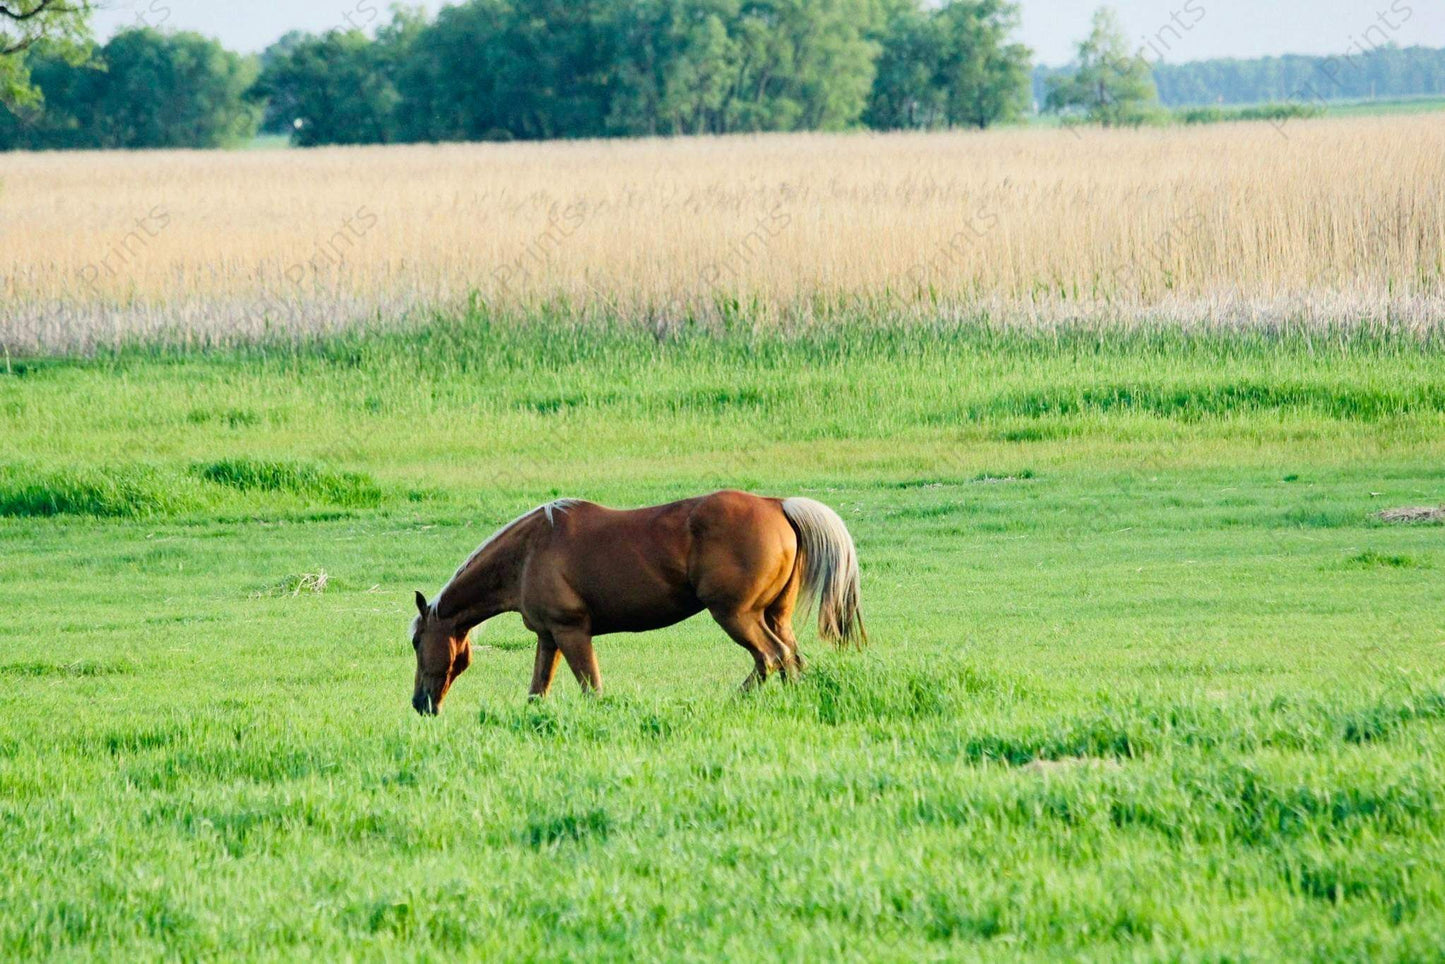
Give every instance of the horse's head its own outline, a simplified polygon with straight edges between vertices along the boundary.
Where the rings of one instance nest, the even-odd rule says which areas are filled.
[[[420,591],[414,595],[419,614],[412,624],[411,634],[417,662],[412,703],[417,712],[423,715],[436,715],[451,684],[468,666],[471,656],[470,644],[465,631],[459,635],[454,621],[440,618],[434,608],[430,606]]]

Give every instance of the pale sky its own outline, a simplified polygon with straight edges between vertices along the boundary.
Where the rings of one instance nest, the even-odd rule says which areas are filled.
[[[1335,54],[1386,43],[1445,47],[1445,2],[1431,0],[1113,0],[1126,27],[1142,48],[1148,44],[1155,52],[1149,57],[1174,62],[1230,56],[1247,57],[1286,53]],[[318,32],[349,24],[368,30],[386,15],[387,0],[274,0],[268,3],[237,3],[232,0],[105,0],[95,22],[102,38],[130,23],[196,31],[219,39],[229,48],[256,53],[289,29]],[[1033,48],[1038,62],[1055,65],[1069,61],[1073,45],[1087,32],[1089,19],[1097,4],[1091,0],[1022,0],[1023,26],[1019,39]],[[433,11],[442,4],[434,0],[423,5]]]

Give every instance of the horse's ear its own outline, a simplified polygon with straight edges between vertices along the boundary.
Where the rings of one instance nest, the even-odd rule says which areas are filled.
[[[415,593],[415,601],[419,612],[422,616],[426,616],[428,609],[428,603],[424,595],[421,591],[417,590]]]

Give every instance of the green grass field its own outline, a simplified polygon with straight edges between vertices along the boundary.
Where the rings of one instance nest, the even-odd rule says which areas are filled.
[[[0,381],[0,957],[861,958],[1440,959],[1445,942],[1445,527],[1385,525],[1380,509],[1445,502],[1445,358],[1438,343],[1372,334],[1047,334],[856,325],[786,336],[699,332],[677,336],[469,318],[399,333],[210,354],[135,351],[86,361],[13,360]],[[737,693],[751,661],[705,617],[659,633],[599,640],[606,696],[586,701],[566,679],[545,704],[525,703],[534,643],[514,615],[481,628],[474,662],[435,721],[411,712],[411,589],[434,590],[493,528],[554,494],[636,506],[721,487],[818,497],[841,511],[860,546],[870,649],[829,654],[799,625],[813,669],[799,685]]]
[[[1418,96],[1416,97],[1386,98],[1371,100],[1352,100],[1332,102],[1327,106],[1327,112],[1333,116],[1364,116],[1437,112],[1445,109],[1445,97],[1435,96]]]
[[[1253,108],[1263,110],[1292,107],[1330,117],[1392,116],[1431,113],[1445,111],[1445,97],[1427,95],[1369,100],[1342,99],[1320,102],[1301,92],[1296,96],[1281,102],[1264,102],[1256,104],[1236,104],[1218,107],[1224,115],[1219,122],[1229,122],[1242,120],[1266,123],[1271,121],[1251,118],[1239,118],[1232,115]],[[1047,128],[1063,127],[1064,119],[1057,113],[1028,114],[1021,122],[1021,126]],[[1158,122],[1182,123],[1182,115],[1194,110],[1208,109],[1208,105],[1175,105],[1164,109]]]

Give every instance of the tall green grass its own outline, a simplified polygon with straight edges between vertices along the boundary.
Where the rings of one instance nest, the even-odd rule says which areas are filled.
[[[1173,116],[1178,122],[1190,125],[1239,121],[1266,121],[1282,123],[1291,120],[1317,118],[1330,112],[1326,105],[1285,102],[1232,107],[1210,106],[1180,108],[1173,111]]]
[[[0,464],[0,516],[22,517],[79,516],[140,519],[193,514],[233,505],[261,508],[271,505],[265,495],[293,496],[281,505],[348,509],[373,508],[381,504],[384,492],[367,474],[328,468],[314,463],[241,458],[227,458],[179,466],[113,462],[78,468],[48,469],[32,463]],[[227,498],[228,490],[262,497],[242,502]]]
[[[149,467],[129,465],[46,470],[20,464],[0,465],[0,516],[43,517],[74,514],[101,517],[145,518],[182,513],[196,508],[200,503],[194,486],[187,486],[179,479]]]
[[[197,464],[191,470],[196,477],[215,484],[245,491],[277,492],[295,494],[324,504],[359,508],[376,506],[382,499],[382,491],[371,478],[362,473],[334,470],[313,464],[249,458],[228,458]]]
[[[742,467],[768,446],[888,440],[897,458],[914,452],[915,479],[937,465],[940,446],[953,450],[942,478],[968,478],[1019,461],[1007,447],[1034,444],[1117,453],[1134,440],[1227,437],[1241,418],[1282,446],[1288,436],[1351,435],[1364,443],[1363,425],[1424,440],[1445,414],[1445,355],[1429,340],[1379,331],[1020,330],[973,323],[908,324],[864,323],[783,331],[702,329],[656,333],[636,325],[557,317],[528,321],[496,318],[480,310],[419,328],[206,352],[135,348],[105,356],[44,364],[0,381],[0,428],[12,443],[0,512],[176,516],[203,507],[234,512],[400,509],[430,500],[535,497],[583,483],[609,463],[591,456],[597,442],[662,459],[683,459],[700,450],[713,453],[708,473],[731,464],[734,484],[751,484],[757,473]],[[122,491],[108,501],[96,480],[113,478]],[[146,467],[134,468],[133,451],[146,451]]]

